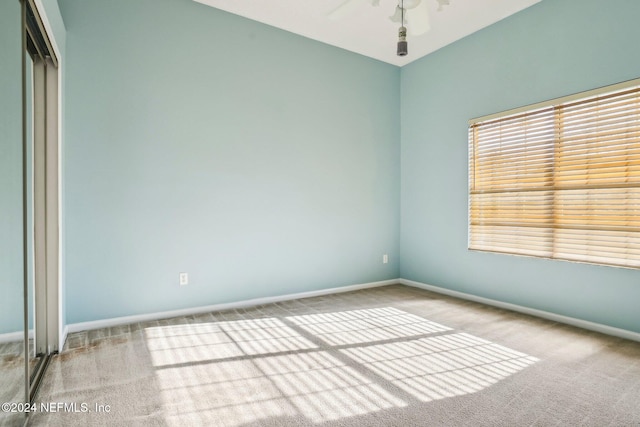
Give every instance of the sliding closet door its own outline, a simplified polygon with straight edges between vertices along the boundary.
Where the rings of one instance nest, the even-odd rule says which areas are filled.
[[[35,281],[34,226],[34,143],[35,135],[42,130],[37,128],[35,122],[35,111],[34,92],[39,89],[35,77],[35,69],[33,59],[30,55],[25,55],[24,99],[25,129],[25,146],[23,151],[25,156],[25,175],[24,179],[25,185],[25,220],[26,274],[25,279],[26,285],[27,341],[27,353],[28,375],[34,372],[41,358],[37,346],[41,341],[36,335],[36,314]]]
[[[31,401],[50,355],[58,351],[59,215],[58,66],[57,60],[33,0],[0,0],[0,403],[5,404],[0,412],[0,426],[23,425],[25,417],[21,404]]]
[[[30,401],[34,397],[50,356],[58,351],[59,232],[59,180],[58,176],[59,162],[58,123],[58,71],[56,58],[35,4],[32,0],[24,0],[25,53],[24,94],[25,139],[25,204],[26,208],[25,223],[27,306],[29,337],[27,372],[29,395]]]

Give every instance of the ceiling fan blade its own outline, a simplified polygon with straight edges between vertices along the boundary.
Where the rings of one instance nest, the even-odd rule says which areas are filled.
[[[439,5],[437,11],[439,11],[439,12],[443,10],[443,6],[448,5],[450,4],[450,0],[437,0],[437,1]]]
[[[421,1],[414,9],[410,9],[407,14],[407,27],[409,31],[412,35],[417,36],[424,34],[430,30],[430,19],[428,5],[426,1]]]
[[[388,18],[393,22],[398,23],[400,24],[402,20],[402,9],[399,7],[401,6],[396,6],[396,8],[393,15]],[[406,17],[405,20],[406,22]]]
[[[405,9],[406,10],[413,9],[420,5],[420,4],[425,2],[421,0],[403,0],[401,4]],[[400,1],[398,5],[399,7],[400,5]]]
[[[342,19],[351,14],[355,12],[361,5],[368,0],[347,0],[332,11],[327,15],[330,20],[336,21]]]

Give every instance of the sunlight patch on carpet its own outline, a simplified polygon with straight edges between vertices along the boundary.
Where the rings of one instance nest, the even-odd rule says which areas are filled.
[[[391,307],[368,309],[287,317],[286,319],[330,345],[349,345],[416,336],[451,330],[450,328]]]
[[[153,366],[160,366],[217,360],[248,355],[255,355],[316,348],[317,346],[286,325],[281,320],[274,318],[219,322],[211,323],[174,325],[145,328],[147,346],[151,354]]]
[[[157,373],[165,407],[170,408],[170,415],[165,419],[172,425],[184,425],[186,421],[201,425],[217,419],[220,425],[238,426],[278,417],[302,417],[317,423],[369,413],[388,408],[406,406],[405,402],[388,392],[382,387],[326,352],[318,352],[295,354],[195,365],[184,367],[159,369]]]
[[[268,422],[278,425],[278,419],[291,419],[318,424],[423,402],[476,393],[536,363],[538,359],[528,355],[394,308],[380,308],[302,315],[149,327],[144,330],[145,338],[161,391],[163,406],[168,410],[164,418],[168,425],[203,425],[212,424],[239,426]]]
[[[400,342],[339,350],[398,387],[422,401],[428,401],[474,393],[486,388],[535,363],[538,359],[465,333],[452,334]]]

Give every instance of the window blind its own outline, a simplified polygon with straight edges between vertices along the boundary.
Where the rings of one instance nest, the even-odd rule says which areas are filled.
[[[640,79],[630,83],[566,98],[469,122],[469,249],[628,267],[640,268]]]

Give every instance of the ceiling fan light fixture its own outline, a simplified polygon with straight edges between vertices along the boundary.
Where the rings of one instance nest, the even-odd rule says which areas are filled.
[[[400,56],[406,56],[408,53],[408,44],[406,40],[406,29],[403,25],[399,30],[399,40],[397,44],[397,55]]]
[[[404,16],[405,9],[404,8],[404,0],[400,0],[400,4],[399,6],[401,14],[401,27],[399,28],[398,37],[399,39],[397,45],[397,56],[406,56],[408,53],[408,44],[406,40],[407,30],[404,25],[405,21]]]

